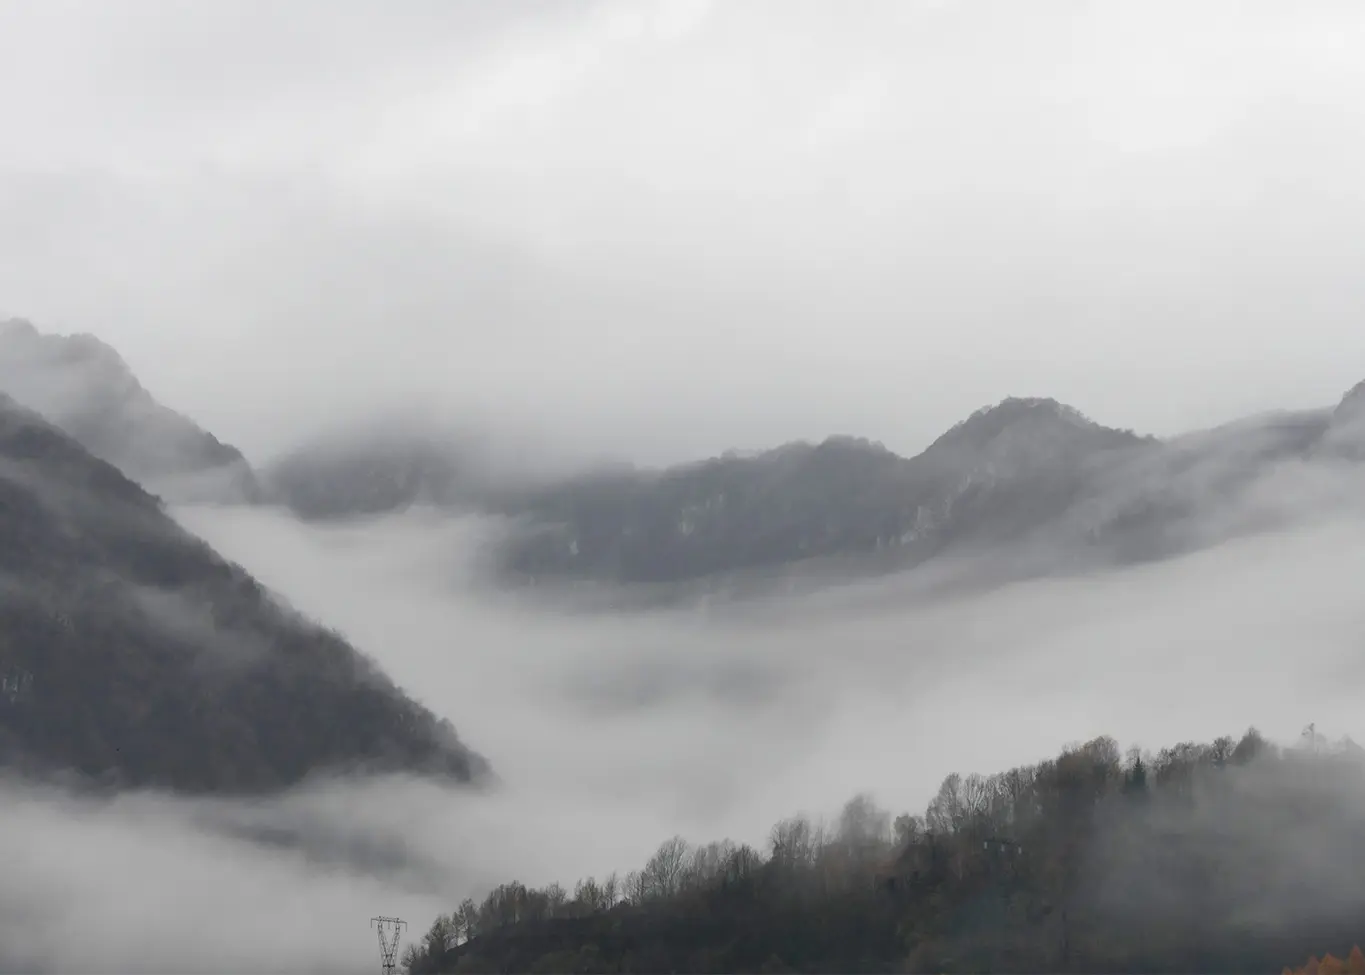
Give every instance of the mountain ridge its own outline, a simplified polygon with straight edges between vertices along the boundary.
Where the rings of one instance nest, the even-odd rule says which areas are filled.
[[[29,320],[16,318],[0,322],[0,390],[46,417],[97,456],[113,464],[136,481],[176,501],[214,501],[257,502],[263,495],[254,471],[240,450],[223,442],[185,416],[154,399],[116,349],[89,333],[57,334],[40,332]]]
[[[836,435],[654,468],[617,464],[546,474],[543,464],[523,463],[504,444],[415,417],[392,416],[305,442],[263,468],[249,495],[311,520],[378,516],[420,504],[500,519],[508,528],[484,555],[497,582],[516,586],[587,582],[640,587],[722,585],[756,573],[786,573],[831,562],[857,572],[897,572],[949,554],[997,552],[1029,543],[1067,543],[1081,562],[1129,562],[1168,557],[1241,531],[1275,524],[1276,513],[1236,514],[1260,482],[1290,465],[1354,465],[1365,460],[1365,387],[1364,381],[1324,409],[1273,412],[1163,439],[1097,423],[1072,406],[1048,397],[1012,395],[977,409],[909,457],[862,437]]]
[[[1051,398],[1010,396],[975,411],[912,456],[902,456],[873,441],[845,435],[790,442],[756,452],[729,451],[717,456],[661,468],[614,467],[561,478],[529,488],[465,494],[449,506],[510,519],[511,531],[489,556],[498,579],[514,585],[602,582],[644,587],[732,581],[755,572],[787,572],[832,560],[861,573],[911,568],[948,553],[998,551],[1033,540],[1066,540],[1084,562],[1128,562],[1167,557],[1213,542],[1242,527],[1202,528],[1199,519],[1236,508],[1258,480],[1291,463],[1333,463],[1365,460],[1365,431],[1357,429],[1353,404],[1365,397],[1364,383],[1331,408],[1271,413],[1164,439],[1098,424],[1075,408]],[[420,499],[399,490],[365,513],[399,510]],[[294,454],[303,478],[307,482],[307,446]],[[363,448],[349,462],[364,467]]]
[[[158,499],[30,409],[0,394],[0,764],[33,772],[69,770],[83,780],[193,792],[264,794],[324,773],[406,771],[471,784],[491,775],[486,761],[463,745],[451,725],[402,693],[375,663],[338,636],[291,610],[244,571],[172,521]]]

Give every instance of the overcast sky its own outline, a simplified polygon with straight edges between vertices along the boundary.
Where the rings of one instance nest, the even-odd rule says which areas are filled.
[[[93,331],[117,346],[156,395],[260,459],[320,424],[395,401],[432,400],[461,417],[534,431],[583,449],[658,461],[837,432],[868,435],[910,453],[973,408],[1009,395],[1056,395],[1104,422],[1162,434],[1272,407],[1328,405],[1365,374],[1365,8],[1350,2],[829,2],[332,0],[0,3],[0,309],[54,331]]]

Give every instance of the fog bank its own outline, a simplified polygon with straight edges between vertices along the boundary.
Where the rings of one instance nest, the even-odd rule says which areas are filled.
[[[1065,743],[1104,734],[1149,747],[1237,732],[1254,723],[1274,739],[1292,741],[1310,720],[1327,734],[1365,736],[1352,704],[1365,682],[1357,644],[1365,617],[1357,582],[1365,568],[1365,521],[1349,518],[1237,542],[1174,562],[1078,578],[1035,581],[928,605],[894,598],[894,579],[871,601],[856,588],[799,604],[772,600],[737,613],[690,610],[582,615],[488,594],[472,585],[470,556],[489,524],[421,512],[340,526],[305,526],[271,510],[198,507],[177,510],[178,519],[308,613],[341,630],[490,759],[503,784],[489,795],[452,793],[414,782],[323,783],[265,803],[211,802],[138,795],[96,805],[6,782],[1,835],[4,962],[85,971],[119,968],[201,970],[271,966],[293,970],[366,971],[375,959],[369,916],[396,913],[422,929],[435,914],[506,879],[541,884],[636,867],[669,834],[762,842],[771,823],[797,810],[829,815],[863,788],[892,809],[919,811],[948,772],[991,771],[1049,756]]]

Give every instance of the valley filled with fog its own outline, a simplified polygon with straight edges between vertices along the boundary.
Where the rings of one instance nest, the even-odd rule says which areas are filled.
[[[1365,13],[1351,5],[590,0],[457,3],[289,2],[0,4],[0,972],[372,972],[377,914],[406,919],[407,971],[1261,971],[1365,939],[1365,710],[1365,275]]]
[[[513,878],[538,885],[637,867],[666,836],[763,842],[772,823],[798,810],[829,817],[860,790],[894,811],[921,810],[948,772],[995,771],[1053,754],[1063,744],[1103,734],[1149,748],[1258,727],[1274,740],[1292,741],[1309,721],[1331,737],[1365,734],[1355,702],[1365,684],[1358,639],[1365,617],[1357,586],[1365,567],[1365,522],[1351,514],[1225,545],[1177,560],[1080,577],[1044,579],[928,602],[910,597],[910,575],[826,591],[816,598],[638,612],[576,612],[570,604],[495,593],[477,584],[473,554],[496,525],[427,510],[327,526],[305,525],[277,509],[197,506],[175,508],[175,518],[301,610],[339,630],[490,759],[499,783],[483,794],[402,779],[318,782],[269,800],[168,798],[143,792],[92,802],[9,783],[3,786],[11,828],[2,834],[4,938],[67,970],[107,968],[111,958],[148,970],[215,969],[271,958],[290,970],[367,971],[374,945],[363,920],[378,912],[408,917],[417,928],[461,899]]]

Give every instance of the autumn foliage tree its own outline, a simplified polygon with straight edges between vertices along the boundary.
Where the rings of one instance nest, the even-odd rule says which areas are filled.
[[[1297,969],[1286,967],[1283,975],[1365,975],[1365,955],[1357,944],[1352,948],[1345,961],[1336,957],[1329,952],[1320,960],[1311,955],[1305,964]]]

